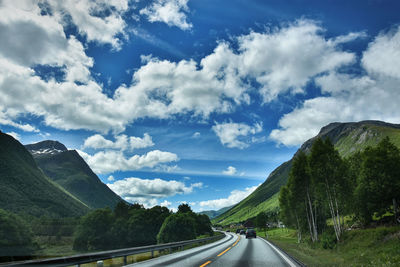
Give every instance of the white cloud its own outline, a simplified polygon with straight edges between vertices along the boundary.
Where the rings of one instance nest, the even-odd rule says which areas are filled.
[[[238,203],[252,193],[259,186],[255,186],[251,187],[244,188],[246,189],[244,190],[233,190],[227,198],[223,198],[212,200],[202,201],[198,204],[205,209],[212,209],[217,210],[226,207],[234,205]]]
[[[147,207],[157,205],[158,199],[162,198],[169,197],[179,194],[188,194],[192,193],[195,188],[201,188],[203,183],[198,183],[190,184],[190,186],[186,186],[184,183],[174,180],[167,181],[158,178],[154,179],[144,179],[132,177],[117,181],[112,184],[107,184],[108,187],[116,193],[128,201],[133,202],[138,202],[143,204]],[[171,205],[170,201],[165,201],[161,203],[165,206]]]
[[[12,132],[7,132],[5,133],[13,137],[14,139],[19,140],[20,140],[20,135],[18,133]]]
[[[93,59],[86,55],[84,45],[73,36],[66,37],[56,11],[64,6],[60,2],[54,9],[55,15],[40,16],[40,10],[36,4],[27,9],[15,7],[7,2],[0,10],[0,27],[4,27],[0,44],[0,112],[3,121],[15,123],[21,117],[28,115],[43,118],[45,125],[65,130],[76,129],[85,129],[106,133],[111,131],[115,134],[121,133],[130,124],[141,118],[151,118],[166,119],[177,114],[188,114],[203,121],[213,113],[231,113],[237,105],[248,105],[251,101],[249,94],[259,88],[258,92],[267,103],[280,94],[288,92],[300,92],[305,84],[314,76],[353,62],[354,54],[341,51],[334,40],[326,40],[322,34],[323,30],[315,22],[301,20],[274,30],[260,33],[253,32],[240,36],[233,41],[238,48],[234,50],[229,43],[221,41],[213,51],[198,63],[193,60],[183,60],[176,62],[149,57],[134,74],[130,85],[122,85],[117,89],[112,97],[106,95],[101,85],[91,76],[90,69],[94,64]],[[40,78],[31,67],[38,64],[61,68],[65,75],[65,80],[60,82],[53,79],[46,81]],[[227,146],[243,148],[249,144],[232,136],[226,142]],[[125,3],[118,7],[116,2],[112,2],[111,16],[117,16],[126,9]],[[105,6],[101,4],[85,3],[72,8],[80,8],[84,11],[93,4],[95,13]],[[117,45],[118,41],[114,35],[106,33],[107,40],[100,41]],[[82,28],[89,39],[97,40],[92,30]],[[16,44],[10,43],[11,37],[20,41]],[[243,137],[243,130],[235,137]],[[91,18],[87,23],[92,24]]]
[[[111,175],[106,179],[110,182],[115,181],[115,178]]]
[[[187,30],[192,28],[192,24],[187,22],[186,14],[189,10],[187,4],[188,0],[155,0],[151,5],[141,10],[140,9],[140,14],[147,16],[150,22],[163,22],[170,26],[174,26],[178,27],[183,30]]]
[[[123,151],[127,149],[132,150],[136,149],[149,147],[154,146],[151,136],[146,132],[142,138],[133,136],[129,137],[126,135],[121,135],[115,136],[116,141],[107,140],[102,135],[96,134],[85,139],[83,147],[85,148],[104,149],[118,149]]]
[[[250,126],[244,123],[236,123],[230,122],[228,123],[223,123],[219,124],[217,123],[211,128],[216,134],[219,138],[221,143],[222,144],[230,148],[237,148],[242,149],[247,148],[252,141],[252,139],[244,138],[250,135],[254,135],[262,131],[262,124],[257,122],[254,126]]]
[[[291,112],[282,117],[279,122],[279,128],[272,131],[269,137],[279,143],[286,145],[299,145],[319,132],[320,128],[332,122],[336,121],[340,122],[370,120],[381,120],[394,123],[400,123],[400,111],[397,106],[400,101],[399,89],[400,91],[400,74],[396,63],[400,61],[400,27],[393,33],[381,34],[372,42],[364,53],[361,61],[368,73],[363,76],[357,76],[332,72],[316,79],[316,83],[326,95],[325,96],[307,100],[300,106]]]
[[[172,203],[166,200],[165,200],[158,205],[165,207],[170,207]]]
[[[227,169],[222,171],[223,174],[228,175],[235,175],[237,172],[236,168],[232,166],[229,166]]]
[[[90,155],[82,151],[78,150],[79,153],[93,170],[95,172],[99,174],[111,173],[115,171],[126,171],[137,170],[145,168],[153,168],[161,164],[166,163],[174,162],[179,160],[178,156],[174,153],[155,150],[150,151],[143,155],[134,155],[128,158],[120,151],[116,151],[112,150],[108,151],[102,151],[97,153],[93,155]]]
[[[125,30],[126,26],[127,26],[122,16],[128,9],[128,0],[118,0],[110,1],[102,0],[98,1],[76,0],[66,0],[62,1],[50,1],[50,7],[64,24],[68,24],[69,23],[67,15],[69,15],[72,23],[76,26],[81,34],[86,37],[88,41],[93,41],[104,44],[109,44],[116,49],[120,49],[122,44],[121,36],[126,35]],[[107,13],[107,17],[103,15]],[[101,13],[101,16],[96,15]]]
[[[200,138],[201,134],[200,132],[195,132],[192,136],[192,138],[196,138],[194,139]]]
[[[390,76],[396,78],[400,78],[400,68],[395,64],[400,62],[400,26],[398,26],[387,33],[382,33],[376,37],[374,41],[370,43],[368,49],[363,53],[362,63],[365,69],[371,74],[380,74]]]

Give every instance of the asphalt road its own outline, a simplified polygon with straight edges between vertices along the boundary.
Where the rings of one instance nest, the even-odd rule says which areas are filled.
[[[226,233],[226,237],[216,242],[203,246],[175,253],[128,266],[136,267],[155,266],[175,266],[180,267],[184,266],[211,267],[219,266],[223,267],[230,266],[244,267],[249,266],[289,266],[293,267],[298,265],[289,259],[276,248],[261,238],[256,238],[246,239],[244,235],[239,236],[239,235],[231,233]]]

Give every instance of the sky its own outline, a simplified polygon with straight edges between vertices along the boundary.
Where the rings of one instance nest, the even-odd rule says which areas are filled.
[[[147,207],[162,205],[174,210],[182,203],[188,203],[196,211],[217,209],[235,204],[256,189],[277,166],[290,159],[302,143],[317,134],[321,127],[333,122],[372,120],[400,123],[400,2],[396,0],[329,1],[233,0],[107,0],[23,1],[0,0],[0,129],[26,144],[47,140],[58,140],[70,149],[76,149],[105,184],[129,202],[138,202]]]

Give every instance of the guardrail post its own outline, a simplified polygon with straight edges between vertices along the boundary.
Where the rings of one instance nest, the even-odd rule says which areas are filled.
[[[154,250],[151,250],[151,258],[154,258]]]
[[[127,256],[124,256],[123,259],[123,264],[126,265],[127,265]]]

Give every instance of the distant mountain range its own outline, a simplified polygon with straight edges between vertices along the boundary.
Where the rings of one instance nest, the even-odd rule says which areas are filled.
[[[198,212],[198,214],[203,214],[207,215],[210,219],[212,219],[227,211],[228,210],[234,206],[227,206],[229,207],[225,207],[218,210],[210,210]]]
[[[76,197],[90,208],[102,208],[107,206],[112,208],[122,199],[112,191],[109,187],[102,183],[98,177],[90,168],[81,156],[74,150],[69,150],[62,144],[56,141],[47,140],[38,143],[25,146],[32,155],[40,169],[51,179]]]
[[[91,209],[100,208],[108,206],[112,208],[122,199],[117,195],[102,182],[75,150],[69,150],[62,144],[56,141],[46,141],[24,146],[12,137],[0,131],[0,208],[21,214],[36,216],[65,217],[80,216],[86,213]]]
[[[341,156],[345,157],[362,150],[369,146],[374,146],[385,137],[388,136],[393,143],[400,148],[400,125],[387,123],[379,121],[363,121],[352,123],[332,123],[322,128],[318,135],[305,142],[296,153],[300,151],[309,152],[314,141],[318,137],[330,139],[338,150]],[[240,222],[256,216],[260,211],[271,211],[278,208],[278,197],[280,188],[287,183],[290,170],[292,163],[292,159],[278,166],[268,177],[265,182],[258,187],[253,193],[230,209],[223,213],[212,219],[213,223],[227,224]]]

